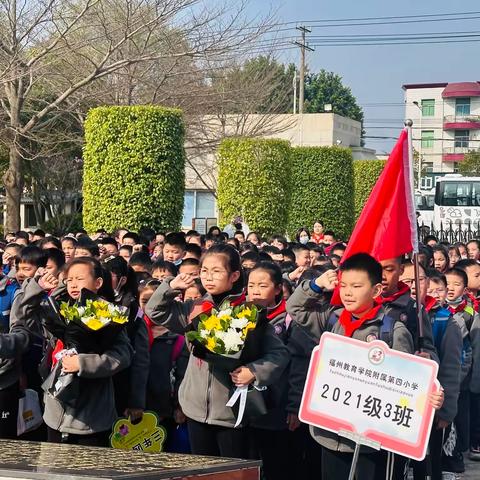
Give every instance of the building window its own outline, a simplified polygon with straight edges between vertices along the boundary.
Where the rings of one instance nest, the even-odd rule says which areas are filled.
[[[457,148],[468,148],[469,146],[469,130],[456,130],[455,133],[454,147]]]
[[[465,116],[470,115],[470,98],[466,97],[468,98],[457,98],[456,101],[456,116]]]
[[[423,162],[423,168],[425,171],[425,173],[433,173],[433,162]]]
[[[435,112],[435,100],[433,99],[425,99],[421,101],[422,115],[424,117],[430,117],[434,116]]]
[[[421,148],[424,149],[433,148],[434,138],[434,131],[432,130],[422,130],[421,133]]]
[[[182,226],[189,229],[192,228],[192,222],[193,218],[203,218],[207,219],[216,217],[216,206],[215,197],[212,192],[202,191],[195,191],[191,190],[185,192],[184,209],[183,213]]]

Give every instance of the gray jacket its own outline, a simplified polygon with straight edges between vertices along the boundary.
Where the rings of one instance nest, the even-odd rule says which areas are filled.
[[[185,415],[189,418],[202,423],[230,427],[235,425],[236,419],[232,408],[226,406],[233,386],[229,372],[201,360],[190,354],[189,360],[185,375],[179,390],[179,402]],[[183,334],[187,325],[196,315],[196,311],[191,312],[198,304],[191,301],[179,302],[175,300],[181,292],[170,288],[168,279],[162,283],[152,296],[145,309],[148,317],[156,324],[165,326],[174,333]],[[259,387],[268,386],[278,381],[288,364],[289,359],[288,350],[274,332],[270,325],[265,336],[262,357],[246,365],[254,374],[256,378],[255,385]],[[204,298],[213,303],[211,297]]]
[[[90,434],[110,430],[117,417],[115,405],[112,376],[129,366],[132,358],[133,351],[126,333],[122,330],[116,338],[113,346],[101,355],[95,354],[79,354],[80,369],[77,374],[80,382],[79,397],[74,408],[64,406],[47,393],[44,398],[45,402],[44,421],[50,427],[61,432],[76,434]],[[29,329],[37,332],[41,330],[41,321],[48,315],[49,309],[44,307],[45,293],[38,284],[36,280],[32,279],[25,282],[13,305],[11,315],[27,324]]]
[[[343,310],[329,305],[327,295],[316,292],[310,287],[310,281],[305,281],[299,285],[287,302],[287,310],[293,320],[291,327],[289,346],[292,356],[290,375],[290,386],[288,410],[294,413],[298,412],[312,350],[319,342],[321,335],[327,330],[337,334],[344,335],[344,330],[339,322],[335,322],[332,327],[329,320],[332,314],[337,318]],[[354,448],[353,442],[326,430],[311,426],[310,431],[314,439],[323,446],[331,450],[343,452],[353,452]],[[393,326],[390,348],[407,353],[414,353],[413,339],[405,324],[401,321],[396,321]],[[366,342],[368,337],[379,336],[379,331],[386,313],[382,307],[374,319],[370,320],[365,323],[353,333],[352,337]],[[362,449],[363,453],[370,449]]]

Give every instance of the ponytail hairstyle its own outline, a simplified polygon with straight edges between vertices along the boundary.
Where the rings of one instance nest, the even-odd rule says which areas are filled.
[[[244,279],[242,273],[241,260],[240,255],[236,249],[231,245],[224,243],[218,243],[209,248],[200,261],[200,267],[202,267],[205,258],[212,255],[217,255],[224,258],[224,265],[229,274],[239,271],[240,273],[239,279],[233,284],[232,293],[241,293],[244,287]]]
[[[136,299],[138,298],[138,286],[136,276],[134,271],[131,266],[128,265],[124,258],[119,256],[115,256],[107,259],[104,263],[104,268],[111,273],[115,274],[119,277],[125,277],[126,281],[124,285],[120,288],[119,293],[123,296],[129,294]]]
[[[91,270],[92,277],[96,279],[101,277],[103,281],[102,285],[98,291],[97,294],[109,302],[114,302],[114,292],[112,286],[112,281],[110,273],[106,270],[105,270],[97,259],[90,257],[77,257],[68,262],[65,267],[65,276],[68,276],[68,273],[71,268],[76,265],[84,265],[88,266]]]

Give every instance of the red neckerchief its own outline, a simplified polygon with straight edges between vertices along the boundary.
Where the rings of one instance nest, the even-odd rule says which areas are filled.
[[[464,298],[457,306],[449,305],[447,307],[449,311],[453,314],[459,313],[464,311],[466,306],[467,306],[467,300]]]
[[[473,307],[476,312],[479,312],[479,302],[475,296],[470,292],[467,291],[466,294],[467,299],[471,301]]]
[[[65,349],[63,342],[61,340],[57,340],[55,347],[51,354],[52,368],[55,366],[58,361],[56,357],[57,353]]]
[[[143,318],[147,328],[148,336],[149,350],[152,346],[154,341],[153,328],[153,323],[149,317],[145,314],[144,313]]]
[[[426,295],[424,303],[424,305],[426,312],[430,312],[437,304],[437,300],[434,298],[428,295]]]
[[[269,321],[273,320],[275,318],[279,315],[285,312],[286,312],[286,303],[285,299],[281,299],[283,300],[275,307],[269,312],[267,313],[267,317]]]
[[[311,240],[318,244],[319,243],[324,239],[324,234],[317,234],[313,233],[311,237]]]
[[[375,318],[382,306],[381,304],[375,306],[358,319],[354,319],[352,313],[344,309],[339,318],[339,322],[343,327],[345,332],[345,336],[352,337],[353,333],[358,329],[366,322]]]
[[[397,287],[398,291],[394,294],[388,297],[382,296],[380,300],[381,300],[382,304],[389,303],[393,302],[406,293],[410,291],[410,287],[406,284],[402,282],[399,282]]]

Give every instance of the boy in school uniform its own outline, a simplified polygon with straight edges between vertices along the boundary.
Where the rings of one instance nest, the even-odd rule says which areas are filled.
[[[466,293],[468,282],[467,274],[462,269],[452,268],[445,273],[447,284],[447,294],[446,301],[448,309],[459,326],[461,331],[463,340],[462,349],[460,384],[460,391],[458,401],[457,415],[455,419],[456,439],[455,447],[451,456],[444,457],[444,470],[449,472],[458,473],[464,473],[465,467],[462,452],[468,450],[469,446],[470,412],[470,388],[473,350],[471,344],[470,331],[476,316],[474,309],[467,300]]]
[[[300,284],[287,302],[287,311],[293,319],[289,344],[292,355],[289,401],[287,409],[291,413],[298,413],[299,403],[304,384],[311,351],[325,331],[329,331],[364,341],[371,341],[378,338],[387,339],[390,348],[408,353],[414,353],[413,339],[404,322],[389,317],[380,301],[382,290],[382,266],[369,254],[359,253],[345,260],[339,268],[342,274],[340,283],[336,271],[329,270],[317,278]],[[322,446],[321,479],[325,480],[334,478],[340,480],[348,478],[354,447],[353,443],[335,434],[319,428],[310,427],[312,437]],[[373,479],[377,475],[385,477],[385,461],[384,453],[363,449],[360,454],[356,478],[360,480]],[[336,308],[329,305],[330,294],[339,283],[340,295],[344,308]]]
[[[445,399],[442,408],[436,412],[434,423],[430,437],[430,453],[429,458],[431,466],[431,480],[442,480],[443,460],[448,464],[448,460],[452,455],[453,434],[450,427],[457,414],[457,406],[460,388],[460,379],[463,341],[460,327],[443,300],[444,296],[442,293],[434,298],[425,296],[422,302],[431,321],[434,341],[440,360],[438,375],[438,379],[444,390]],[[437,272],[426,272],[421,265],[421,275],[425,275],[428,282],[431,275],[433,281],[428,285],[438,290],[439,286],[447,287],[447,281],[445,276]],[[414,478],[419,479],[427,477],[427,459],[422,462],[414,462]],[[413,271],[413,264],[409,269]]]
[[[163,251],[163,260],[173,263],[177,267],[181,264],[185,254],[186,244],[185,236],[180,233],[170,233],[165,237],[165,241]]]

